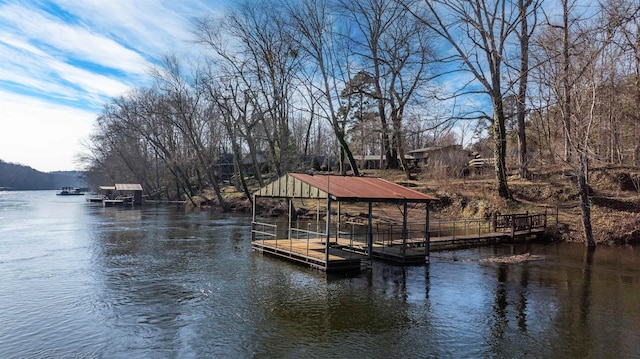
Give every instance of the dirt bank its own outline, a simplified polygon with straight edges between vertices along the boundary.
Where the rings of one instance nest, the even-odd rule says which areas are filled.
[[[577,186],[571,172],[558,169],[545,172],[533,172],[531,179],[509,178],[509,186],[513,196],[513,200],[506,200],[498,197],[495,193],[493,180],[490,174],[459,179],[447,179],[431,178],[427,175],[417,175],[411,181],[407,181],[403,173],[395,171],[369,171],[364,175],[381,177],[437,197],[440,201],[433,203],[431,215],[436,219],[489,219],[495,213],[537,213],[547,211],[551,213],[557,210],[559,223],[555,236],[567,241],[583,242],[583,236]],[[640,245],[640,170],[633,168],[593,168],[590,175],[592,220],[596,241],[601,244],[628,245]],[[252,212],[251,203],[245,196],[229,186],[224,189],[224,195],[233,211]],[[276,216],[288,213],[285,201],[261,200],[257,209],[264,215]],[[344,215],[355,221],[362,217],[361,208],[356,206],[350,208],[347,206],[342,210]],[[304,215],[305,211],[316,211],[299,206],[298,212]]]

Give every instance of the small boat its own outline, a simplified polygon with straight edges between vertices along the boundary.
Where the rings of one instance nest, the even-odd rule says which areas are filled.
[[[84,193],[80,188],[68,187],[62,187],[60,191],[60,192],[57,193],[57,195],[84,195]]]

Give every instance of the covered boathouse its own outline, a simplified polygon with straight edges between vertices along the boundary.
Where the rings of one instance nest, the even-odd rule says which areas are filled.
[[[267,253],[329,272],[358,269],[375,258],[399,264],[409,264],[424,263],[429,257],[429,203],[436,198],[380,178],[293,173],[289,173],[254,192],[252,231],[252,248],[262,253]],[[288,222],[257,220],[256,203],[264,198],[287,200]],[[374,228],[373,219],[374,203],[378,209],[382,205],[400,210],[402,215],[401,230],[392,231],[382,230],[378,223]],[[343,205],[366,207],[358,218],[362,221],[344,221],[341,212]],[[317,209],[315,219],[296,220],[295,202]],[[407,216],[410,206],[424,210],[424,220],[419,226],[409,225]]]

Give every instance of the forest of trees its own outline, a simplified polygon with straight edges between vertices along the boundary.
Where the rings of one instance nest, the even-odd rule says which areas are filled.
[[[47,190],[58,189],[62,187],[76,187],[81,188],[86,186],[81,172],[73,171],[59,171],[47,173],[38,171],[30,167],[14,163],[10,163],[0,160],[0,188],[4,188],[12,190]]]
[[[140,182],[148,194],[171,199],[190,199],[204,188],[213,188],[224,209],[225,204],[219,188],[223,180],[230,180],[250,198],[248,179],[263,185],[269,176],[278,176],[290,171],[325,169],[335,163],[334,172],[359,175],[358,156],[386,154],[388,168],[403,170],[410,175],[405,155],[410,149],[456,143],[466,146],[487,142],[494,156],[496,193],[505,199],[511,196],[506,175],[512,171],[526,179],[531,168],[557,165],[571,170],[580,184],[585,222],[589,217],[588,166],[604,164],[640,166],[640,19],[638,0],[604,0],[600,2],[569,0],[294,0],[249,1],[228,10],[223,17],[203,16],[193,21],[193,41],[203,56],[186,59],[169,54],[152,70],[153,85],[133,90],[107,103],[97,120],[84,160],[89,183]]]

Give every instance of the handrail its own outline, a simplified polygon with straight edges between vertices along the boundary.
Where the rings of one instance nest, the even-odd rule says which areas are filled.
[[[254,221],[252,221],[251,237],[251,241],[261,240],[265,241],[265,238],[271,237],[277,239],[277,225],[275,224],[266,223]],[[260,238],[256,238],[259,234]]]
[[[277,224],[266,223],[264,222],[253,221],[252,224],[257,225],[265,226],[266,227],[277,228]]]
[[[513,232],[517,231],[528,230],[539,228],[545,228],[547,224],[547,213],[535,214],[523,213],[525,214],[508,214],[506,215],[496,214],[493,219],[494,231],[509,230]]]

